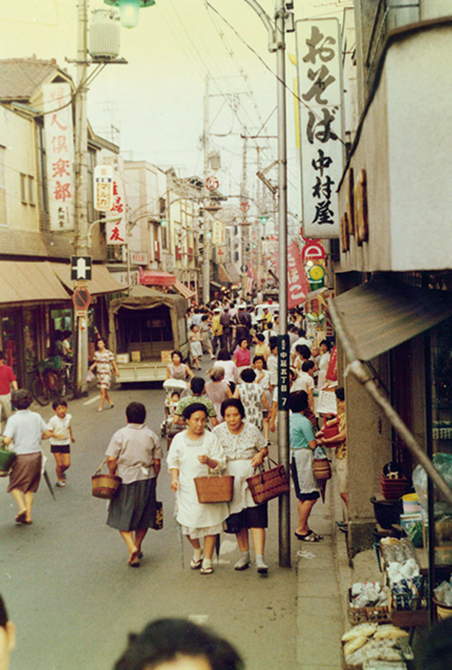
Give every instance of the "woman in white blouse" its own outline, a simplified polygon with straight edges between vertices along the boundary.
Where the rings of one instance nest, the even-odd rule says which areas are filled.
[[[212,558],[216,542],[216,537],[222,530],[224,521],[228,516],[228,505],[224,503],[199,503],[193,478],[207,475],[212,472],[219,473],[225,468],[225,458],[222,446],[216,436],[206,431],[207,412],[205,404],[193,403],[184,409],[183,414],[188,429],[176,435],[172,442],[167,461],[171,477],[171,489],[176,492],[177,510],[177,521],[182,527],[182,531],[188,538],[194,550],[194,554],[190,564],[191,569],[200,569],[201,574],[205,575],[213,573]],[[200,541],[204,537],[204,556]]]
[[[213,433],[218,439],[224,451],[226,458],[226,473],[234,476],[234,494],[233,499],[229,506],[230,515],[227,520],[226,533],[235,533],[241,554],[240,558],[234,566],[236,570],[245,570],[250,565],[249,542],[248,530],[250,529],[255,553],[257,571],[265,575],[268,571],[268,566],[264,563],[265,530],[268,525],[267,503],[256,505],[253,499],[246,480],[250,476],[254,475],[268,453],[265,438],[256,426],[243,420],[246,412],[240,399],[232,398],[222,402],[221,411],[225,421],[215,428]]]

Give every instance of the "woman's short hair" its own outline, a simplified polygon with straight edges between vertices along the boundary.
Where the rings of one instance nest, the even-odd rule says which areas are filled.
[[[330,350],[330,346],[329,342],[325,339],[319,343],[319,346],[325,345],[326,346],[328,351]]]
[[[305,360],[302,364],[301,368],[303,372],[309,372],[310,369],[314,368],[315,365],[313,361],[311,360]]]
[[[139,635],[130,635],[128,648],[114,666],[114,670],[149,670],[182,657],[204,657],[209,663],[212,670],[243,670],[244,666],[242,659],[229,642],[214,633],[187,620],[174,618],[157,620],[147,625]]]
[[[209,371],[207,373],[213,381],[219,381],[223,378],[225,374],[225,370],[223,367],[219,366],[215,366]]]
[[[223,401],[221,405],[221,414],[224,419],[225,413],[227,408],[232,407],[236,408],[240,414],[242,419],[246,418],[245,417],[245,409],[243,404],[241,400],[237,398],[230,398]]]
[[[256,339],[260,341],[258,342],[265,342],[265,339],[263,334],[262,333],[258,333],[257,335],[256,333]]]
[[[33,397],[31,393],[26,389],[19,389],[21,390],[14,391],[12,395],[12,402],[15,407],[19,410],[23,410],[27,409],[31,405],[33,401]]]
[[[305,359],[309,359],[311,355],[311,351],[307,345],[296,345],[295,349],[297,353],[298,353]]]
[[[255,371],[250,368],[246,368],[241,372],[240,376],[243,381],[247,383],[251,383],[255,381],[256,377]]]
[[[345,391],[343,387],[338,387],[335,391],[335,393],[337,400],[342,401],[342,402],[345,401]]]
[[[289,400],[288,405],[291,412],[298,413],[304,411],[308,406],[308,396],[306,392],[302,390],[289,394]]]
[[[208,414],[206,406],[202,403],[196,402],[195,403],[191,403],[191,404],[184,408],[182,415],[185,419],[189,419],[192,415],[194,413],[198,411],[203,411],[205,414],[207,419]]]
[[[231,355],[228,349],[224,348],[222,349],[220,349],[217,356],[217,360],[228,361],[226,360],[231,360]]]
[[[205,386],[205,381],[202,377],[196,376],[191,379],[190,383],[190,387],[193,393],[199,395],[203,393]]]
[[[0,596],[0,627],[6,628],[6,624],[8,623],[8,616],[5,603],[1,595]]]
[[[134,402],[129,403],[126,409],[126,415],[128,423],[139,424],[143,424],[146,419],[146,408],[141,402]]]
[[[171,359],[173,358],[173,354],[174,355],[180,356],[179,357],[181,361],[183,360],[183,356],[181,351],[179,350],[173,350],[171,353]]]
[[[240,338],[239,342],[239,346],[241,346],[243,342],[246,342],[248,345],[248,339],[245,337],[241,337],[243,338]]]
[[[255,355],[253,359],[253,364],[255,364],[258,360],[262,361],[264,370],[265,369],[267,369],[267,364],[264,357],[261,355]]]

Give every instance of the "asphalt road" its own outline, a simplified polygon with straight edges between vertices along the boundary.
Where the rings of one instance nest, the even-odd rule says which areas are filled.
[[[55,502],[43,481],[35,498],[32,527],[14,524],[16,509],[12,496],[6,494],[7,479],[0,479],[0,589],[18,631],[17,647],[12,656],[12,670],[110,670],[124,647],[129,631],[138,631],[149,621],[162,616],[193,617],[195,621],[204,622],[231,641],[245,657],[247,670],[271,669],[292,670],[296,667],[296,571],[278,568],[277,501],[270,502],[270,520],[266,556],[270,569],[268,577],[259,576],[253,566],[243,573],[232,570],[238,553],[234,538],[223,534],[220,562],[212,576],[202,576],[188,568],[192,550],[185,539],[182,551],[178,527],[173,516],[173,494],[169,487],[169,476],[164,466],[158,484],[158,497],[164,504],[164,530],[149,531],[143,546],[145,555],[138,570],[127,566],[128,553],[118,532],[106,526],[106,503],[91,496],[91,476],[103,459],[104,451],[113,432],[125,423],[125,408],[132,399],[144,402],[148,411],[147,423],[158,433],[163,416],[164,391],[151,387],[113,390],[114,409],[98,414],[97,389],[92,389],[89,397],[69,402],[76,442],[72,450],[72,464],[65,489],[55,488]],[[46,443],[47,469],[54,484],[55,478],[53,458]],[[52,414],[51,408],[34,408],[48,420]]]

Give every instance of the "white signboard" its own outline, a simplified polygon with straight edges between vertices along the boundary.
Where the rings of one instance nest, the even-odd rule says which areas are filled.
[[[117,172],[115,167],[114,173],[113,190],[113,203],[108,218],[113,218],[113,216],[121,216],[120,220],[114,223],[107,223],[106,228],[106,239],[107,245],[119,245],[126,244],[126,223],[124,199],[124,194],[121,182],[119,176],[119,171]]]
[[[74,156],[71,91],[70,85],[65,83],[51,83],[43,86],[46,152],[47,156],[47,180],[49,207],[50,230],[74,230]]]
[[[306,238],[333,238],[340,236],[340,224],[337,190],[343,167],[342,120],[341,49],[339,22],[335,19],[311,19],[296,22],[298,85],[299,95],[302,190],[303,212],[303,233]]]
[[[213,221],[212,240],[212,244],[218,246],[225,245],[225,227],[222,221],[218,220]]]
[[[94,169],[94,206],[97,211],[107,212],[110,211],[113,205],[113,168],[109,165],[97,165]]]

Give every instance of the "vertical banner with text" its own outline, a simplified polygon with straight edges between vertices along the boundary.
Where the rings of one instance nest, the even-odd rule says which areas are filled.
[[[43,86],[44,116],[44,126],[45,130],[47,182],[49,207],[50,230],[55,231],[74,230],[74,186],[73,182],[74,154],[72,114],[72,94],[70,85],[66,83],[52,83]]]
[[[110,211],[109,218],[115,216],[121,217],[121,219],[113,223],[107,223],[106,228],[106,239],[107,245],[121,245],[126,244],[126,219],[125,212],[124,193],[122,185],[122,181],[119,174],[119,171],[115,166],[114,170],[113,193],[113,203]]]
[[[340,223],[337,190],[343,167],[342,120],[341,49],[340,27],[337,19],[318,19],[296,21],[296,29],[298,85],[301,156],[301,172],[303,215],[303,233],[306,238],[334,238],[340,236]]]

